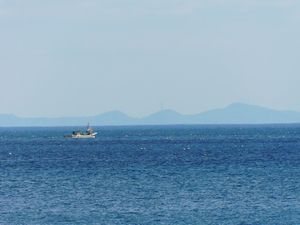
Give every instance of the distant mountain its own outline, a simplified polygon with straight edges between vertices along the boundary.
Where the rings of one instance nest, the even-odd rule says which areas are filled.
[[[20,121],[21,119],[12,114],[0,114],[0,126],[18,126],[18,123],[19,125],[21,121]]]
[[[191,115],[184,115],[172,110],[163,110],[142,118],[136,118],[130,117],[119,111],[113,111],[94,116],[84,117],[39,118],[26,118],[20,117],[10,114],[0,114],[0,126],[83,126],[90,122],[93,126],[110,125],[155,125],[178,124],[260,124],[283,123],[300,123],[300,112],[275,110],[259,106],[251,105],[240,103],[234,103],[224,108],[211,110],[209,111]]]
[[[212,110],[192,116],[191,122],[196,121],[199,123],[204,123],[223,124],[221,123],[230,124],[244,124],[277,123],[293,123],[300,122],[300,113],[291,111],[282,111],[270,109],[264,107],[239,103],[234,103],[225,108]]]
[[[152,114],[143,118],[139,121],[142,124],[174,124],[183,123],[184,120],[186,116],[182,115],[175,111],[170,109],[168,110],[163,110]]]
[[[123,113],[119,111],[112,111],[92,117],[87,118],[89,119],[87,120],[91,122],[90,123],[97,125],[126,125],[135,124],[137,119],[133,118],[130,117]]]

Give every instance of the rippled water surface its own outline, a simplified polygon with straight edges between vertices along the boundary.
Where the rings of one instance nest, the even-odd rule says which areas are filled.
[[[84,140],[63,139],[63,135],[71,132],[73,128],[0,128],[0,224],[118,224],[122,225],[155,224],[273,224],[300,224],[300,125],[289,125],[283,126],[191,126],[103,127],[94,128],[100,133],[96,139]]]

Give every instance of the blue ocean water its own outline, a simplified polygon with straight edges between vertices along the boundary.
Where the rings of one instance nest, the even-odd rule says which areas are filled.
[[[63,135],[71,132],[73,128],[0,128],[0,224],[44,224],[118,224],[122,225],[157,224],[179,225],[192,224],[300,224],[300,125],[280,125],[260,126],[176,126],[98,127],[94,129],[100,133],[96,139],[82,140],[64,139]]]

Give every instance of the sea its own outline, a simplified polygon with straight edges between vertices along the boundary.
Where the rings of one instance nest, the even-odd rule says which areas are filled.
[[[300,125],[237,125],[153,126],[93,127],[99,133],[95,139],[65,139],[64,135],[72,133],[73,127],[57,128],[0,128],[0,224],[9,225],[20,225],[39,224],[43,225],[62,224],[71,225],[75,224],[132,225],[189,225],[198,224],[277,225],[300,225]]]

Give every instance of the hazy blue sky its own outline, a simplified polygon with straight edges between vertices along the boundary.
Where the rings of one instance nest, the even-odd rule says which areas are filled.
[[[278,109],[300,110],[300,0],[294,0],[122,0],[0,0],[0,113],[12,113],[22,116],[92,115],[117,109],[134,116],[141,116],[159,110],[162,105],[166,108],[171,108],[183,113],[194,113],[217,107],[222,107],[233,102],[242,102],[261,105]]]

